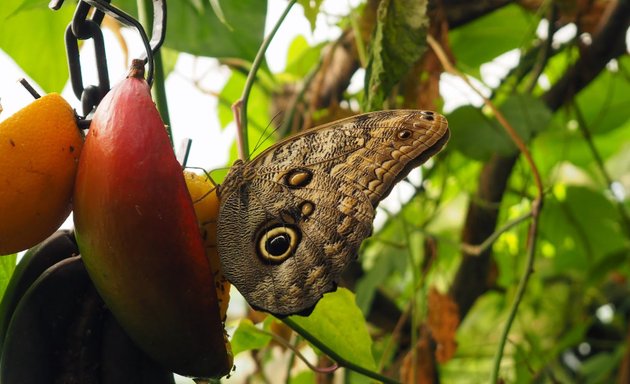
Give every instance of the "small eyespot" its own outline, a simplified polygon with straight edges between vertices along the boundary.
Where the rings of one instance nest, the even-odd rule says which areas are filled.
[[[422,111],[421,114],[426,115],[434,115],[434,112],[432,111]]]
[[[315,209],[315,205],[312,202],[308,201],[304,201],[300,206],[300,211],[303,218],[307,218],[312,215]]]
[[[312,175],[311,171],[305,169],[297,168],[288,172],[284,177],[284,182],[288,187],[293,188],[302,188],[309,184],[312,179]]]
[[[423,115],[423,119],[424,119],[428,121],[434,121],[434,117],[431,115]]]
[[[264,230],[260,236],[257,245],[257,252],[260,258],[264,261],[276,264],[282,263],[283,262],[295,253],[300,240],[300,235],[298,229],[292,226],[278,225]]]
[[[406,129],[402,129],[398,131],[397,134],[398,139],[405,140],[410,138],[411,136],[412,138],[412,133],[410,130]]]

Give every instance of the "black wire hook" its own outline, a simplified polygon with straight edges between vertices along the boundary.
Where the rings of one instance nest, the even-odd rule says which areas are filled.
[[[139,58],[143,59],[148,66],[147,75],[147,82],[152,85],[154,74],[154,55],[161,46],[164,40],[166,31],[166,0],[152,0],[153,6],[153,22],[151,40],[148,39],[145,29],[138,21],[123,11],[111,5],[108,0],[80,0],[79,5],[83,2],[112,17],[124,25],[132,27],[136,29],[140,35],[146,52]],[[60,9],[63,4],[64,0],[51,0],[49,3],[49,8],[56,10]]]
[[[153,18],[152,37],[150,41],[147,36],[146,31],[139,21],[135,19],[123,11],[111,5],[105,0],[81,0],[84,2],[105,13],[125,25],[135,28],[140,35],[145,49],[145,55],[140,57],[148,64],[147,75],[147,83],[152,86],[154,75],[154,55],[161,46],[165,38],[166,24],[166,0],[153,0]]]

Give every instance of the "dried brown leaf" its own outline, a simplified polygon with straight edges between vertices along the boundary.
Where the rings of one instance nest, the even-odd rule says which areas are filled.
[[[457,345],[455,338],[457,329],[459,325],[459,313],[457,305],[449,295],[440,293],[436,288],[432,287],[429,292],[428,297],[428,318],[427,322],[432,336],[436,344],[435,357],[439,363],[445,363],[453,357],[456,351]]]

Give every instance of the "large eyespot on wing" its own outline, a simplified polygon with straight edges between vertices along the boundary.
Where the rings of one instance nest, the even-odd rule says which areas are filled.
[[[301,231],[297,226],[278,223],[279,224],[265,225],[257,236],[256,247],[256,255],[264,262],[275,264],[279,264],[285,262],[290,256],[294,255],[301,240]]]
[[[374,214],[372,206],[363,193],[343,180],[336,180],[321,170],[303,167],[293,167],[280,172],[265,173],[264,168],[253,180],[239,184],[239,193],[224,193],[225,200],[221,202],[218,230],[218,246],[225,275],[253,307],[281,316],[308,312],[326,292],[334,290],[340,274],[355,257],[362,240],[369,235]]]

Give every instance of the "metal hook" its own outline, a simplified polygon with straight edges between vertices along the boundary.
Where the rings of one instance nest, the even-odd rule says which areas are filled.
[[[166,0],[152,0],[153,6],[153,22],[151,40],[149,41],[145,30],[139,22],[128,14],[108,3],[112,0],[81,0],[79,4],[86,3],[100,11],[94,15],[93,20],[99,24],[102,19],[102,13],[107,14],[123,24],[135,28],[140,35],[146,52],[141,57],[148,64],[147,77],[147,82],[152,85],[154,74],[154,61],[153,56],[161,46],[164,40],[166,31]],[[65,0],[51,0],[49,3],[49,8],[56,10],[60,9]],[[76,36],[81,31],[72,29]],[[88,8],[80,11],[87,13]]]
[[[111,5],[105,0],[81,0],[99,10],[107,14],[123,24],[135,28],[139,33],[145,48],[145,56],[141,57],[148,64],[147,75],[147,82],[152,85],[154,74],[154,60],[153,55],[160,47],[164,41],[166,28],[166,0],[153,0],[153,20],[152,37],[150,42],[143,26],[135,19],[121,10]]]

